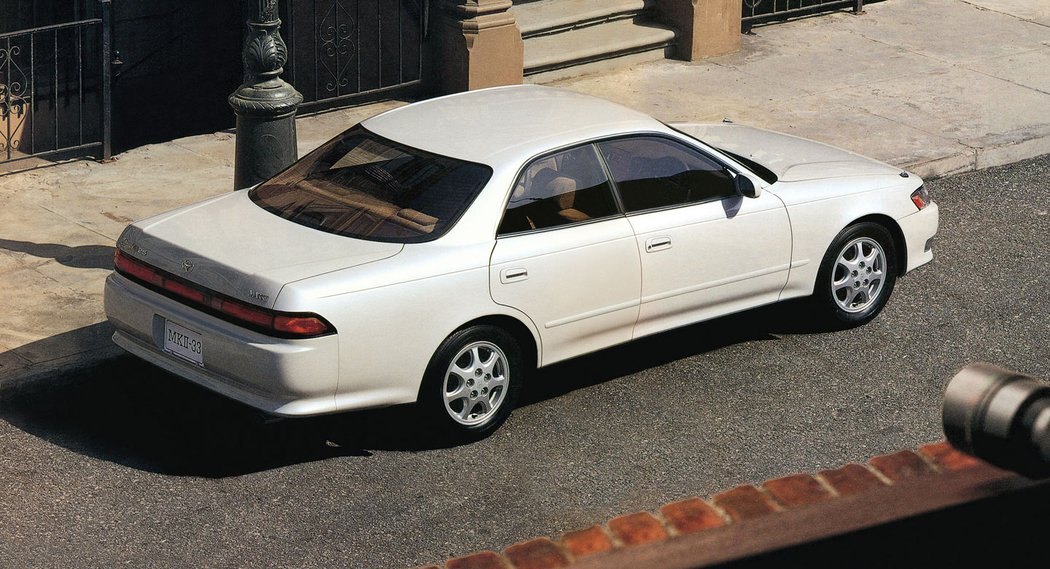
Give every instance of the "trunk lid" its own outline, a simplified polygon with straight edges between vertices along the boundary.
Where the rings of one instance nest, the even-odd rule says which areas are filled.
[[[121,249],[144,262],[212,290],[255,305],[273,308],[277,295],[285,284],[329,272],[373,262],[393,256],[402,250],[403,244],[359,240],[315,230],[284,219],[264,210],[250,201],[247,191],[238,191],[130,224],[117,242]]]

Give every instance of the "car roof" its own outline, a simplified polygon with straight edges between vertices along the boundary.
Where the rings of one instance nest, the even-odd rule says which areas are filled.
[[[645,114],[606,100],[566,90],[534,85],[517,85],[465,92],[422,101],[392,110],[363,121],[362,125],[374,133],[394,141],[434,153],[495,166],[517,164],[544,151],[584,140],[626,132],[667,130],[661,123]]]

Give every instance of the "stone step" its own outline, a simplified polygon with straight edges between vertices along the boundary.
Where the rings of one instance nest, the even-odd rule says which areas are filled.
[[[663,51],[674,44],[676,34],[672,28],[646,21],[642,16],[627,20],[616,20],[548,35],[534,36],[524,42],[524,74],[530,75],[582,64],[650,51]]]
[[[515,16],[523,39],[541,35],[545,35],[615,20],[633,18],[641,12],[650,8],[655,4],[655,0],[543,0],[523,4],[515,3],[510,10]]]
[[[546,84],[577,77],[594,74],[607,74],[626,68],[674,57],[675,51],[673,45],[669,47],[619,56],[610,59],[598,60],[574,65],[570,67],[557,68],[547,71],[535,72],[524,77],[525,83],[536,84]]]

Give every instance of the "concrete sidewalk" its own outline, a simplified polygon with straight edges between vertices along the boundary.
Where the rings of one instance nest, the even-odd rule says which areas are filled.
[[[937,176],[1016,161],[1050,152],[1050,4],[1044,0],[935,0],[920,2],[891,0],[868,6],[862,16],[840,13],[756,28],[739,53],[694,63],[663,61],[611,73],[560,81],[554,85],[616,100],[665,120],[718,121],[726,118],[831,143],[907,168],[924,176]],[[21,378],[72,369],[118,355],[102,310],[102,283],[110,270],[113,244],[127,223],[232,189],[234,135],[225,132],[141,147],[120,155],[109,164],[81,161],[0,177],[0,332],[0,385]],[[299,118],[300,155],[361,119],[403,103],[387,102]]]

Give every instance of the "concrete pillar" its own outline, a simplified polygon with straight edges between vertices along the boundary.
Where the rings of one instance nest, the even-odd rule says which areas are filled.
[[[676,58],[690,61],[740,50],[741,18],[742,7],[740,0],[657,0],[656,7],[657,13],[661,21],[679,30]]]
[[[512,4],[511,0],[440,0],[436,5],[435,21],[432,25],[433,43],[430,52],[431,62],[429,66],[432,83],[441,92],[450,93],[502,85],[521,84],[523,79],[523,42],[513,14],[508,11]]]

